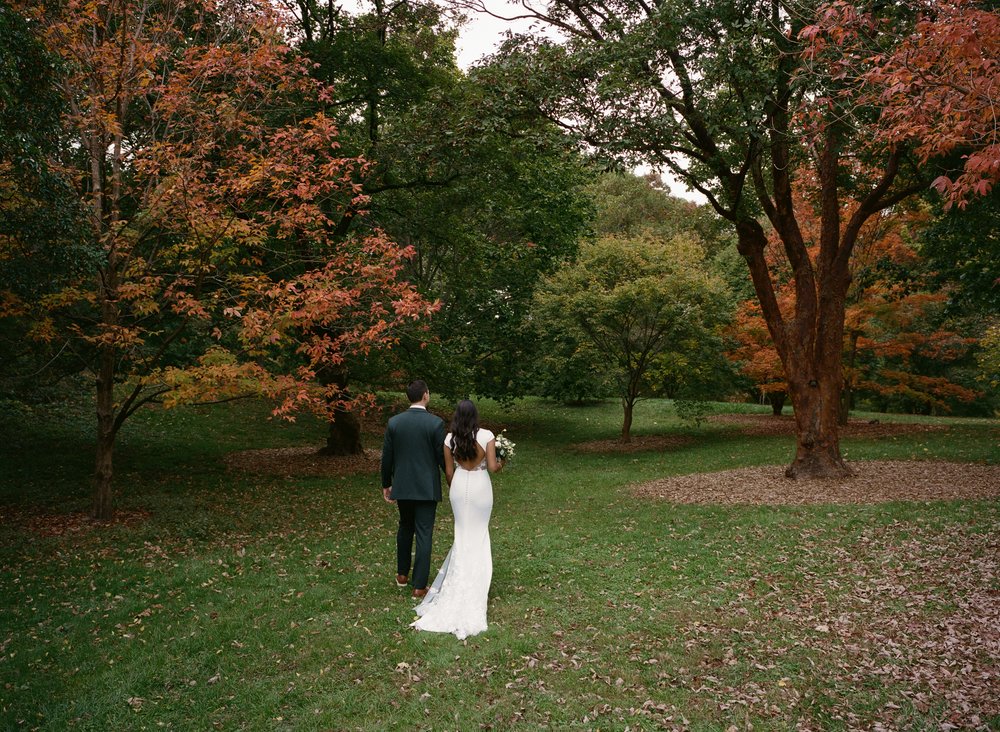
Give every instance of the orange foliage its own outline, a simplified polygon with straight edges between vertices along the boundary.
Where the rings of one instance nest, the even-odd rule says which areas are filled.
[[[63,82],[67,105],[64,127],[68,143],[86,153],[87,163],[75,170],[68,161],[52,160],[91,211],[94,244],[103,254],[96,273],[27,306],[0,292],[0,315],[30,311],[37,325],[29,331],[35,339],[72,339],[94,373],[114,362],[113,380],[127,382],[136,390],[118,409],[122,418],[149,397],[172,404],[213,400],[243,394],[262,394],[278,399],[276,414],[287,416],[303,406],[323,411],[352,406],[335,388],[317,384],[317,370],[395,343],[402,328],[436,309],[399,276],[403,262],[414,253],[377,232],[362,239],[344,235],[344,220],[364,209],[359,183],[369,163],[340,155],[336,125],[320,111],[292,117],[290,109],[321,109],[329,92],[310,79],[302,62],[288,51],[281,14],[267,1],[192,0],[182,3],[141,0],[22,1],[14,6],[37,21],[49,50],[65,61]]]
[[[745,301],[736,315],[736,319],[730,327],[730,333],[737,345],[727,353],[728,358],[738,364],[741,373],[752,381],[762,394],[788,391],[781,362],[778,353],[771,343],[770,336],[758,303],[755,299]]]
[[[823,7],[817,23],[803,30],[802,36],[810,42],[810,55],[818,59],[830,44],[839,48],[833,76],[857,81],[844,92],[846,96],[857,93],[859,84],[862,92],[859,102],[875,105],[882,110],[874,141],[894,146],[911,145],[923,163],[957,152],[963,153],[961,169],[956,174],[939,176],[932,185],[945,196],[948,205],[964,207],[971,196],[986,195],[1000,179],[1000,129],[995,120],[1000,97],[1000,13],[972,0],[912,0],[909,4],[919,17],[911,32],[888,52],[867,45],[882,29],[873,17],[846,0],[838,0]]]
[[[892,277],[892,270],[913,270],[919,263],[919,256],[910,244],[914,232],[928,219],[922,212],[885,210],[869,219],[859,236],[851,265],[852,282],[845,307],[844,375],[845,387],[877,394],[901,396],[947,409],[946,399],[973,400],[977,393],[938,377],[921,376],[907,371],[913,356],[946,362],[962,356],[973,341],[953,332],[925,327],[929,315],[948,298],[945,292],[927,292]],[[756,300],[744,302],[730,331],[737,344],[727,355],[762,393],[788,391],[781,364]],[[781,244],[772,234],[768,255],[782,313],[793,312],[795,301],[794,281],[784,259],[775,251]],[[796,200],[796,214],[815,267],[820,223],[808,197],[812,188],[805,184]],[[846,201],[844,220],[856,202]]]

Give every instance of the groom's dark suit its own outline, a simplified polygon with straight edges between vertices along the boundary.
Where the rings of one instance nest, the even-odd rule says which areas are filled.
[[[409,576],[414,536],[416,537],[416,554],[412,562],[412,585],[414,589],[426,589],[430,571],[431,546],[437,503],[442,499],[441,472],[444,468],[443,446],[445,435],[444,421],[420,407],[411,406],[408,410],[391,418],[385,432],[381,464],[382,488],[391,487],[391,498],[397,501],[400,517],[397,539],[397,574]]]

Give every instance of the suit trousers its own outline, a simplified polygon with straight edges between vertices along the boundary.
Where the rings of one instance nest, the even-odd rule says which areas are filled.
[[[412,585],[414,589],[423,589],[427,587],[430,571],[432,537],[437,505],[437,501],[415,500],[397,500],[399,515],[399,525],[397,533],[397,574],[409,575],[412,566]],[[413,550],[414,538],[416,538],[415,556],[410,561]]]

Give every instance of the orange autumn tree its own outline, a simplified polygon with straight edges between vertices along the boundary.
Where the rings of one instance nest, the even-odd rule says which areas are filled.
[[[884,210],[869,220],[859,234],[850,268],[851,282],[846,298],[842,368],[843,376],[840,422],[845,425],[856,392],[899,398],[947,412],[950,399],[969,401],[977,394],[940,376],[919,374],[912,365],[915,357],[946,363],[958,359],[966,353],[972,341],[952,331],[932,326],[933,316],[946,302],[948,293],[928,291],[915,275],[919,268],[919,256],[911,244],[914,235],[927,220],[919,210]],[[727,354],[756,388],[770,399],[775,415],[780,413],[787,387],[779,359],[756,301],[748,301],[742,304],[730,333],[736,345]],[[768,248],[768,261],[777,285],[777,299],[783,312],[794,312],[795,288],[791,271],[774,250],[779,244],[774,236]],[[815,205],[800,195],[796,199],[796,214],[802,227],[810,257],[815,261],[821,225]],[[801,189],[808,195],[812,186],[805,184]]]
[[[93,267],[56,292],[33,301],[6,297],[4,315],[30,322],[30,338],[63,344],[94,377],[97,424],[93,515],[104,520],[112,515],[113,454],[116,437],[127,418],[148,402],[203,403],[256,394],[277,400],[276,414],[289,417],[303,407],[325,412],[357,399],[318,382],[316,373],[349,357],[392,346],[400,327],[434,310],[398,273],[411,252],[377,233],[350,239],[337,234],[344,216],[365,206],[357,183],[366,161],[339,154],[336,128],[321,110],[327,95],[285,45],[283,21],[267,0],[56,0],[15,4],[61,63],[60,87],[65,105],[62,156],[48,161],[74,188],[89,210],[89,237],[97,254]]]
[[[915,18],[904,35],[896,37],[898,23],[877,17],[867,7],[845,0],[835,0],[821,6],[817,21],[802,33],[809,42],[808,54],[812,59],[834,58],[831,75],[845,83],[839,93],[829,97],[856,105],[872,105],[879,113],[871,125],[870,149],[885,145],[894,150],[912,150],[920,165],[938,169],[931,185],[944,197],[946,207],[964,208],[972,197],[987,195],[1000,180],[1000,127],[997,123],[997,110],[1000,105],[1000,13],[993,5],[972,0],[906,0],[895,5],[900,13]],[[878,39],[886,35],[894,39],[888,47]]]
[[[726,331],[734,344],[725,354],[737,367],[739,372],[751,382],[760,394],[771,406],[774,416],[780,416],[787,398],[788,387],[780,357],[772,342],[758,302],[754,299],[745,301],[739,306],[732,323]],[[785,291],[779,294],[784,300]]]
[[[878,130],[881,138],[895,146],[911,144],[923,163],[948,155],[959,155],[962,163],[958,173],[938,175],[933,184],[948,204],[963,207],[971,196],[986,195],[1000,179],[1000,127],[997,123],[997,110],[1000,105],[1000,13],[972,0],[909,0],[920,14],[920,19],[893,52],[874,57],[876,63],[861,75],[871,97],[882,109]],[[860,62],[873,58],[855,41],[863,36],[844,34],[845,44]],[[844,19],[845,30],[865,20],[854,14]]]

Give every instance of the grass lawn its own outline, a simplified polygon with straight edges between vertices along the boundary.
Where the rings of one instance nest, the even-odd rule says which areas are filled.
[[[413,601],[393,583],[395,509],[382,501],[375,472],[314,478],[228,471],[222,458],[237,450],[321,444],[323,427],[308,419],[290,426],[269,421],[264,405],[237,403],[206,409],[139,412],[125,428],[116,457],[119,522],[97,529],[77,517],[88,505],[92,454],[88,406],[0,412],[0,728],[57,730],[624,729],[939,729],[943,725],[1000,730],[1000,506],[996,500],[781,507],[679,505],[633,497],[629,485],[666,476],[790,462],[794,444],[787,436],[745,435],[731,424],[684,425],[665,401],[642,402],[636,412],[635,435],[681,437],[669,449],[611,453],[578,449],[580,443],[616,437],[621,415],[616,402],[574,408],[528,399],[506,409],[487,401],[480,405],[487,427],[505,427],[517,446],[517,464],[494,478],[495,504],[491,526],[494,566],[487,633],[467,640],[409,630]],[[901,433],[890,439],[845,439],[849,460],[926,459],[1000,464],[1000,422],[900,417],[900,421],[944,425],[943,429]],[[439,512],[434,545],[435,566],[448,550],[452,526],[446,501]],[[381,434],[371,434],[365,445],[378,448]]]

